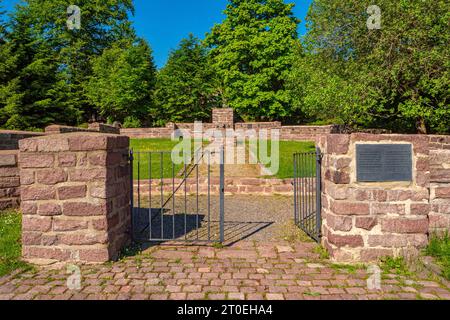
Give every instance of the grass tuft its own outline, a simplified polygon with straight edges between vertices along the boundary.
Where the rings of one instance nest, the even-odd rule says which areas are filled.
[[[0,277],[11,273],[18,270],[24,272],[32,269],[32,266],[22,261],[21,260],[21,252],[22,248],[21,241],[21,214],[12,210],[0,212]]]
[[[447,231],[443,236],[436,235],[432,235],[429,245],[426,250],[426,254],[435,258],[439,266],[442,267],[442,275],[448,280],[450,280],[450,237]]]
[[[409,269],[404,257],[397,257],[395,258],[391,257],[387,257],[382,259],[381,260],[381,268],[385,274],[394,274],[402,276],[412,276],[413,274]]]

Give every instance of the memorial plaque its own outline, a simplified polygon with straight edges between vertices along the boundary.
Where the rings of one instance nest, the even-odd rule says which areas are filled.
[[[358,182],[380,182],[413,181],[412,172],[413,161],[412,156],[412,146],[408,144],[375,144],[371,145],[367,144],[360,144],[356,146],[357,162],[357,178]]]

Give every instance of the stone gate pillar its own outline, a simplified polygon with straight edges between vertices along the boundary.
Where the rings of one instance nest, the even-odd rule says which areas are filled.
[[[217,109],[213,109],[213,115],[212,113],[213,123],[217,129],[234,129],[234,110],[231,108],[215,108]]]
[[[21,210],[23,214],[23,259],[32,262],[57,262],[70,261],[82,263],[102,263],[116,258],[122,247],[129,243],[131,228],[130,193],[130,171],[128,159],[129,138],[117,135],[94,133],[67,133],[33,138],[20,141],[19,163],[21,179]]]
[[[428,242],[430,203],[430,179],[429,142],[427,136],[413,135],[388,135],[358,134],[348,135],[330,134],[321,143],[321,148],[324,154],[323,169],[323,243],[334,260],[344,262],[367,261],[375,261],[382,257],[408,254],[426,246]],[[410,145],[412,150],[412,180],[405,182],[359,182],[357,178],[357,166],[356,145],[367,145],[384,144],[390,145],[401,144]]]

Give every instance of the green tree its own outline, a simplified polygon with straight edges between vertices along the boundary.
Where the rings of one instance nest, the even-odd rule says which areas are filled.
[[[316,0],[311,7],[307,20],[309,31],[304,42],[307,60],[303,59],[296,65],[291,83],[305,81],[302,85],[297,86],[296,97],[303,110],[310,111],[320,117],[325,117],[335,114],[343,121],[352,125],[362,127],[381,127],[403,132],[450,132],[449,83],[449,66],[450,60],[448,23],[450,16],[447,2],[443,0],[425,1],[397,1],[381,0],[376,3],[381,9],[381,30],[369,30],[367,26],[369,1],[351,0],[334,1],[328,0]]]
[[[123,123],[126,120],[134,119],[147,120],[152,102],[152,95],[156,79],[156,69],[152,55],[152,51],[148,44],[143,40],[139,40],[135,43],[121,42],[114,44],[111,49],[106,49],[100,57],[96,58],[93,62],[93,75],[86,84],[86,94],[100,112],[100,115],[110,121],[119,121]]]
[[[211,49],[210,56],[224,86],[224,96],[227,105],[235,109],[240,116],[247,120],[262,120],[285,119],[292,114],[291,105],[291,96],[286,87],[286,79],[292,66],[293,49],[298,41],[297,27],[299,20],[293,16],[292,10],[295,4],[287,4],[282,0],[230,0],[225,12],[226,18],[221,24],[215,25],[206,39],[206,43]]]
[[[186,122],[198,120],[209,120],[211,116],[211,109],[221,105],[221,98],[214,72],[208,62],[207,51],[202,45],[199,40],[191,34],[187,39],[183,39],[176,50],[172,51],[166,65],[158,72],[157,88],[155,92],[156,107],[152,113],[157,125],[161,125],[167,122]]]
[[[76,3],[81,9],[81,30],[71,30],[67,29],[67,8],[71,3],[65,0],[23,0],[16,8],[8,25],[10,31],[6,38],[9,48],[1,49],[15,57],[16,65],[11,68],[12,72],[0,84],[0,126],[16,129],[41,128],[52,123],[74,124],[96,117],[98,112],[83,90],[87,81],[92,74],[92,60],[117,41],[124,39],[134,39],[134,32],[128,17],[133,11],[132,0],[81,0]]]
[[[56,77],[57,67],[52,58],[52,49],[43,41],[38,41],[33,34],[32,21],[27,7],[18,5],[16,13],[12,16],[8,25],[12,31],[6,34],[6,41],[0,50],[1,71],[0,82],[0,125],[10,129],[33,129],[40,128],[51,122],[55,122],[61,119],[73,117],[73,110],[64,109],[58,102],[53,93],[53,86],[57,81]]]

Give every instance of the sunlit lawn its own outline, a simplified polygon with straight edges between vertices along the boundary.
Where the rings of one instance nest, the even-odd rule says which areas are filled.
[[[21,261],[21,216],[18,212],[12,211],[0,211],[0,277],[8,274],[16,270],[27,270],[31,268],[29,265]]]
[[[294,153],[315,153],[315,142],[291,141],[279,141],[279,170],[274,176],[278,178],[283,179],[293,178],[294,174]],[[299,176],[309,176],[314,175],[315,169],[315,163],[316,162],[312,161],[306,162],[299,164],[301,171],[299,169]],[[272,142],[267,140],[267,149],[269,157],[273,156],[272,155],[271,149],[272,147]],[[257,145],[261,148],[261,142]],[[260,152],[259,147],[258,149],[258,155]],[[270,164],[265,166],[270,167]],[[259,154],[258,156],[259,160],[260,158]]]
[[[150,179],[172,178],[174,173],[176,175],[183,169],[184,164],[173,164],[171,153],[173,149],[179,142],[168,139],[131,139],[130,146],[134,153],[133,170],[134,179],[140,178],[141,180]],[[194,142],[192,141],[191,145],[192,155],[194,150]]]

